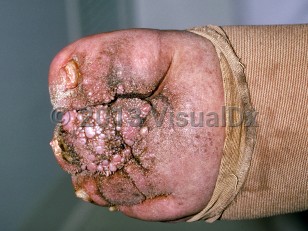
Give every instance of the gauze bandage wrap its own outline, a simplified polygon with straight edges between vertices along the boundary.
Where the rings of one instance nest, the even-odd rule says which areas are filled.
[[[308,209],[308,103],[308,25],[292,25],[288,26],[248,26],[220,27],[210,26],[189,30],[206,38],[212,42],[220,59],[220,63],[224,84],[226,110],[230,107],[241,108],[240,113],[235,113],[234,118],[242,117],[242,124],[238,126],[230,126],[227,122],[225,145],[219,174],[212,198],[204,210],[192,217],[189,221],[204,220],[211,222],[219,218],[224,219],[248,219],[304,210]]]

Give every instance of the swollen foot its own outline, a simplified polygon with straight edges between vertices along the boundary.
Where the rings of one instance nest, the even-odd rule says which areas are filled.
[[[185,115],[189,115],[193,112],[216,112],[218,116],[224,101],[222,82],[219,61],[215,49],[211,43],[198,36],[188,32],[178,31],[128,30],[91,36],[75,42],[62,50],[52,63],[49,74],[49,89],[53,108],[63,108],[67,111],[61,124],[57,125],[51,144],[57,160],[63,169],[72,174],[73,183],[78,197],[102,206],[115,206],[128,216],[146,220],[173,220],[192,215],[202,210],[210,199],[215,186],[221,159],[225,128],[204,126],[196,127],[187,122],[184,126],[173,123],[177,118],[186,120]]]
[[[121,98],[110,105],[101,105],[89,107],[85,109],[68,111],[64,114],[61,125],[57,126],[51,145],[55,153],[57,153],[58,161],[63,163],[67,171],[74,174],[82,172],[88,174],[99,174],[107,176],[112,174],[123,167],[130,159],[134,157],[133,150],[137,150],[138,143],[148,135],[148,127],[144,125],[151,108],[150,104],[146,101],[141,100],[137,98]]]

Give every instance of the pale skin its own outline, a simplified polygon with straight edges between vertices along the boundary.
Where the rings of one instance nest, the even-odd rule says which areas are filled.
[[[49,83],[52,102],[55,108],[64,108],[70,111],[96,105],[127,105],[131,98],[137,98],[154,106],[159,113],[163,113],[164,107],[168,106],[168,113],[187,112],[203,113],[214,112],[220,116],[224,100],[223,84],[217,54],[212,44],[207,40],[197,35],[184,31],[134,30],[127,30],[96,35],[79,40],[60,51],[51,64],[49,75]],[[186,220],[203,209],[211,198],[218,175],[225,136],[225,128],[220,126],[216,127],[207,126],[195,127],[190,123],[170,126],[170,117],[165,116],[163,126],[157,126],[154,117],[149,114],[142,125],[147,128],[146,135],[132,145],[124,144],[131,149],[133,156],[126,161],[123,167],[116,170],[108,177],[97,170],[89,171],[90,167],[81,168],[83,160],[76,164],[63,159],[62,150],[54,142],[52,145],[58,161],[62,168],[72,174],[73,183],[78,196],[99,205],[115,208],[128,216],[144,220],[165,221]],[[72,145],[79,157],[90,155],[72,141]]]

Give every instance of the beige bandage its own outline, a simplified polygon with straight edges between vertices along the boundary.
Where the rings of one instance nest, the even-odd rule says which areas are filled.
[[[226,108],[231,107],[241,108],[244,115],[241,126],[226,126],[226,136],[224,150],[219,174],[212,198],[204,210],[193,217],[188,221],[203,220],[211,222],[219,218],[224,219],[248,219],[304,210],[308,209],[308,25],[292,25],[288,26],[248,26],[220,27],[210,26],[189,30],[206,38],[212,42],[219,56],[224,85]],[[257,127],[245,112],[249,115],[257,116]]]

